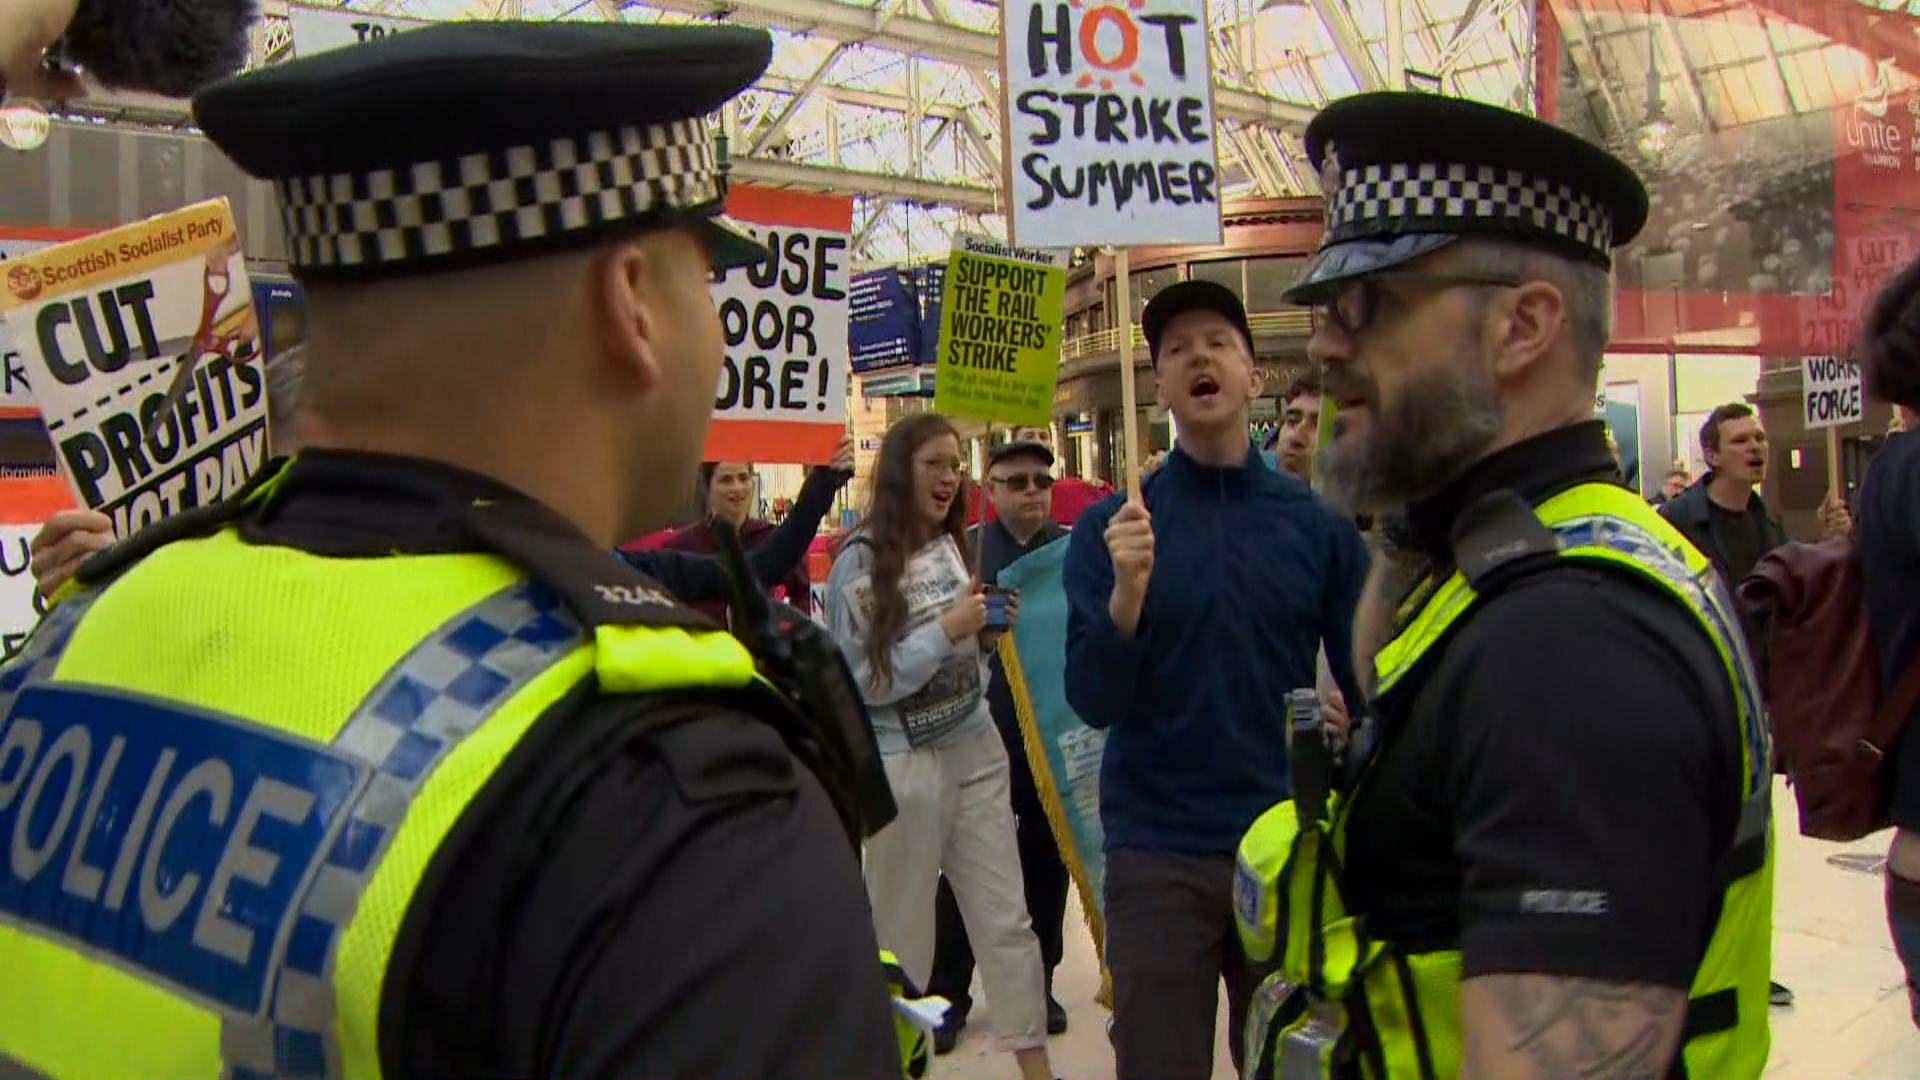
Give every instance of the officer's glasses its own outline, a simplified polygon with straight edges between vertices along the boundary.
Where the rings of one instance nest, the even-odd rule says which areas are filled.
[[[1384,285],[1391,284],[1438,291],[1461,287],[1515,288],[1524,283],[1521,279],[1508,275],[1434,272],[1390,269],[1370,274],[1344,285],[1326,301],[1311,306],[1314,332],[1328,326],[1334,327],[1350,340],[1356,338],[1372,325],[1381,305]]]

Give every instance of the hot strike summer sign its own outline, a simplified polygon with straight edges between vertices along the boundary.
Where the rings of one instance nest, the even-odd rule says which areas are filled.
[[[736,186],[729,191],[727,213],[766,245],[768,258],[753,266],[728,270],[712,286],[726,347],[705,456],[710,460],[824,464],[830,462],[846,427],[851,269],[852,199]]]
[[[1197,0],[1008,0],[1003,9],[1002,61],[1008,140],[1008,186],[1013,242],[1026,247],[1068,247],[1079,244],[1220,243],[1220,197],[1205,2]]]

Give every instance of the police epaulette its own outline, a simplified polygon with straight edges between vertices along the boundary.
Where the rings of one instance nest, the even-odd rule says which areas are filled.
[[[460,516],[476,546],[508,560],[555,594],[585,627],[657,625],[702,630],[722,629],[713,619],[681,602],[661,585],[592,542],[551,509],[530,500],[476,500]]]
[[[1468,583],[1477,593],[1486,594],[1515,575],[1543,565],[1553,565],[1552,558],[1560,548],[1552,530],[1542,523],[1533,507],[1512,490],[1501,488],[1464,509],[1454,523],[1452,541],[1454,563]]]

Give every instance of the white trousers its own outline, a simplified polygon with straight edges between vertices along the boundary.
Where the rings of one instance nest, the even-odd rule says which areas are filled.
[[[1013,1051],[1045,1046],[1046,1011],[1043,963],[1027,910],[1010,798],[1008,758],[997,730],[985,725],[978,733],[946,746],[885,755],[884,763],[898,808],[898,817],[866,843],[865,876],[881,946],[893,951],[907,975],[924,988],[930,976],[935,945],[935,913],[938,878],[944,873],[951,887],[983,981],[994,1033]]]

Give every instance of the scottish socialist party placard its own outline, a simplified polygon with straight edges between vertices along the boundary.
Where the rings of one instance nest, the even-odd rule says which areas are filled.
[[[266,394],[257,356],[258,332],[237,231],[226,199],[217,199],[13,259],[5,265],[0,307],[63,469],[79,501],[112,517],[118,537],[187,509],[212,503],[236,492],[263,461],[266,453]],[[165,407],[183,365],[191,370],[171,408]]]
[[[1128,0],[1124,3],[1083,0],[1025,0],[1004,5],[1002,38],[1010,228],[1014,242],[1029,247],[1065,247],[1088,244],[1219,243],[1223,237],[1205,0]]]
[[[720,276],[712,288],[725,342],[725,357],[716,390],[715,410],[705,454],[708,460],[828,464],[845,432],[849,347],[852,199],[733,186],[726,201],[729,215],[767,246],[768,258],[753,266],[733,269]]]
[[[32,417],[37,411],[19,350],[13,346],[4,324],[0,321],[0,419]],[[6,261],[26,255],[55,243],[84,236],[86,230],[64,229],[28,229],[0,226],[0,274],[4,273]]]
[[[944,281],[935,390],[935,409],[944,414],[1019,426],[1050,425],[1063,335],[1066,264],[1064,253],[1012,248],[983,235],[956,233]]]

